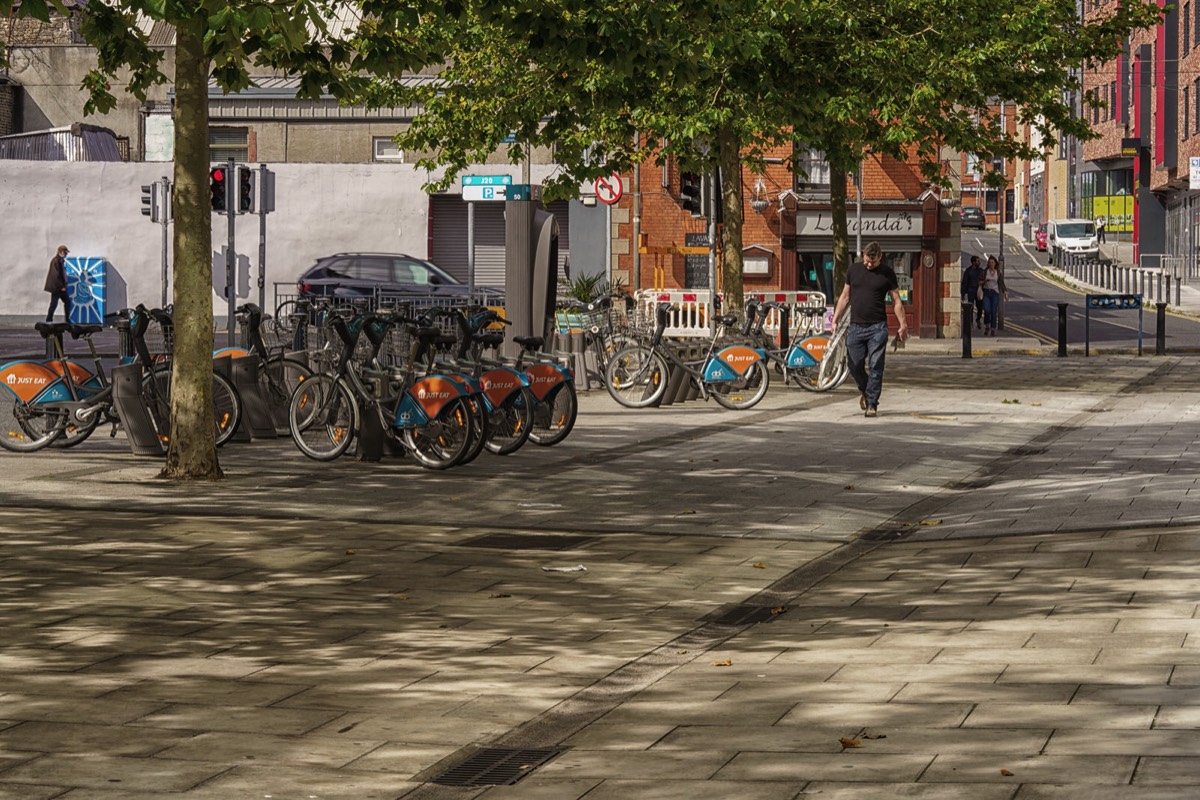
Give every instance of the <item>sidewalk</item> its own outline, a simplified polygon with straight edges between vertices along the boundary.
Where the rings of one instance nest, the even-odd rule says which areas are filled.
[[[0,578],[0,622],[8,633],[0,665],[0,799],[284,798],[585,798],[922,798],[1158,800],[1200,793],[1200,654],[1194,577],[1200,567],[1200,494],[1193,456],[1200,442],[1199,373],[1185,356],[1047,361],[1034,357],[970,360],[916,354],[891,362],[879,420],[863,419],[854,393],[771,392],[761,406],[739,414],[696,402],[650,411],[620,409],[602,392],[583,395],[577,430],[558,448],[535,448],[436,474],[403,461],[311,463],[288,442],[247,443],[222,452],[225,482],[181,487],[156,480],[157,461],[137,458],[102,432],[75,450],[1,456],[0,521],[7,557]],[[431,781],[481,748],[566,750],[539,766],[534,753],[517,752],[514,786],[442,786]]]

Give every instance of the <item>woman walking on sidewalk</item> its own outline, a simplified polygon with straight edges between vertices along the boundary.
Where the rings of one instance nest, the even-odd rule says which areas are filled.
[[[996,335],[998,312],[1001,295],[1006,301],[1008,298],[1006,287],[1001,269],[995,256],[988,256],[987,265],[982,278],[984,313],[985,335]]]

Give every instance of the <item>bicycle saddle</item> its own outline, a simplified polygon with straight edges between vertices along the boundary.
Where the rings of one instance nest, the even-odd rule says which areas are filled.
[[[716,323],[727,327],[732,327],[736,325],[738,321],[736,315],[718,315],[713,318]]]
[[[477,333],[471,337],[483,347],[496,347],[503,343],[504,337],[503,333]]]
[[[104,329],[101,325],[72,325],[71,330],[72,338],[76,339],[98,333]]]
[[[513,341],[527,350],[537,350],[541,349],[544,343],[543,337],[525,336],[513,337]]]
[[[43,338],[49,338],[55,335],[61,335],[62,333],[70,331],[73,327],[71,323],[57,323],[37,322],[34,327]]]

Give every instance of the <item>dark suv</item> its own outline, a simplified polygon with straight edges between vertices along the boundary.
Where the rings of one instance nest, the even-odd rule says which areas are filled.
[[[299,296],[306,299],[329,297],[344,299],[406,296],[439,298],[466,302],[467,286],[430,262],[403,254],[367,253],[340,253],[320,258],[297,281]],[[501,298],[503,293],[498,289],[489,287],[476,287],[478,292],[486,294],[489,300]]]
[[[986,230],[986,219],[983,210],[976,206],[963,206],[961,210],[961,228],[977,228],[981,230]]]

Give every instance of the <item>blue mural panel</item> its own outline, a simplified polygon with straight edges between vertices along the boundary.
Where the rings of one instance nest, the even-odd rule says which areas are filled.
[[[67,280],[67,289],[71,302],[70,321],[77,324],[103,324],[106,311],[107,279],[108,262],[105,258],[74,256],[68,256],[65,260],[65,268]]]

